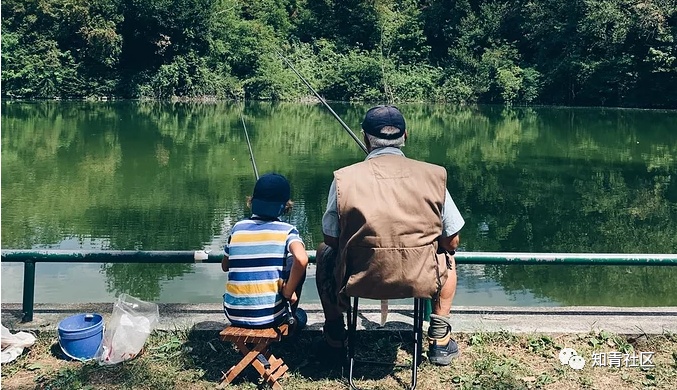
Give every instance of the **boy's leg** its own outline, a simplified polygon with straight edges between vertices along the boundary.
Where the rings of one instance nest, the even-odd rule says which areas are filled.
[[[301,281],[295,290],[295,292],[298,298],[296,302],[292,305],[291,309],[293,314],[297,321],[297,327],[296,325],[297,330],[302,330],[306,325],[308,320],[307,315],[303,309],[299,308],[299,304],[301,300],[301,295],[302,291],[306,278],[306,274],[305,272],[301,280]]]

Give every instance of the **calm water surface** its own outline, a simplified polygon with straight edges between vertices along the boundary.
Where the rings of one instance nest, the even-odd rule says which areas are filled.
[[[245,200],[255,181],[239,116],[240,106],[226,103],[188,104],[126,102],[85,103],[79,102],[2,102],[2,249],[222,250],[232,225],[247,214]],[[445,166],[449,175],[447,186],[467,222],[461,233],[463,251],[585,252],[590,253],[674,253],[677,248],[677,112],[609,109],[468,107],[433,105],[401,105],[411,136],[404,149],[408,156]],[[244,113],[259,172],[276,171],[290,178],[295,206],[288,220],[299,228],[309,250],[322,240],[320,223],[333,170],[360,160],[365,156],[324,107],[318,105],[247,103]],[[651,306],[677,305],[677,270],[673,267],[551,266],[460,266],[456,305],[584,305]],[[220,302],[225,278],[218,265],[80,264],[39,263],[37,267],[36,302],[110,302],[121,292],[160,302]],[[21,264],[2,263],[2,302],[21,302],[23,268]],[[331,104],[339,115],[356,131],[368,105]],[[317,300],[312,279],[304,291],[305,302]]]

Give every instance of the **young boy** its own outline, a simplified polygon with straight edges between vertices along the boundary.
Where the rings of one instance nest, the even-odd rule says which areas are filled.
[[[238,222],[233,226],[221,267],[228,275],[224,297],[224,309],[226,316],[233,325],[249,328],[266,328],[278,326],[287,320],[287,301],[296,309],[304,280],[308,259],[304,244],[294,226],[279,220],[280,216],[291,208],[289,181],[283,176],[272,172],[261,176],[256,182],[253,195],[248,202],[252,211],[252,217]]]

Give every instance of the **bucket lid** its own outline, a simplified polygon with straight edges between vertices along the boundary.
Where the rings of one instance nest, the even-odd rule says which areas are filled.
[[[68,317],[59,322],[58,329],[59,333],[65,333],[82,332],[102,327],[103,323],[103,318],[100,314],[94,313],[89,313],[87,314],[83,313]]]

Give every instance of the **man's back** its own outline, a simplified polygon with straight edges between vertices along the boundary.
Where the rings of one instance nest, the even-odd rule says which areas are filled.
[[[442,233],[441,215],[445,199],[446,170],[438,166],[410,159],[400,155],[382,155],[339,170],[335,172],[340,230],[339,247],[346,266],[346,274],[351,275],[346,287],[348,294],[378,299],[408,297],[430,297],[438,291],[440,284],[433,282],[444,278],[446,267],[440,266],[437,251],[437,239]]]
[[[429,358],[434,364],[447,365],[458,355],[458,344],[450,338],[451,326],[447,319],[455,292],[457,279],[453,254],[459,243],[458,233],[465,222],[446,188],[446,171],[441,167],[415,162],[399,169],[387,169],[384,176],[378,165],[388,163],[389,159],[378,161],[386,155],[403,155],[400,149],[408,138],[406,121],[397,107],[390,105],[378,105],[368,110],[361,125],[368,152],[367,160],[376,160],[374,164],[357,164],[335,172],[322,221],[324,241],[318,248],[316,282],[325,317],[323,346],[340,354],[345,336],[343,313],[345,306],[345,294],[378,299],[386,299],[408,296],[433,298],[433,307],[428,334],[430,339]]]

